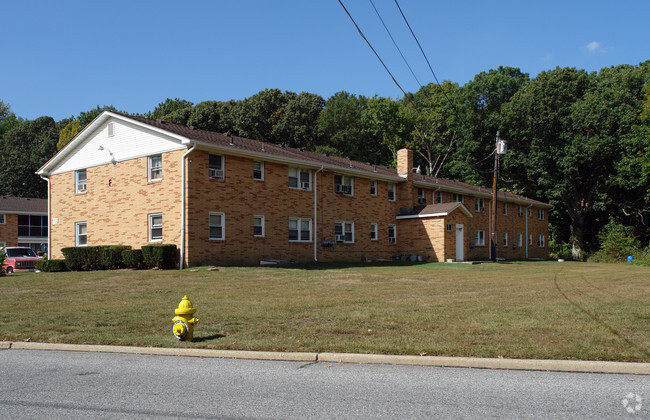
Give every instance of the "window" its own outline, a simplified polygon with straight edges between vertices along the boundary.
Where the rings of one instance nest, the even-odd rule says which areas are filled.
[[[506,215],[508,214],[508,207],[506,202],[504,202],[503,205],[503,214]]]
[[[0,224],[6,224],[6,219],[5,214],[1,213],[0,214]]]
[[[388,240],[389,244],[395,244],[396,242],[396,225],[388,225]]]
[[[85,168],[84,170],[81,170],[75,171],[76,185],[76,192],[79,193],[85,193],[86,191],[86,182],[87,176]]]
[[[354,222],[349,222],[339,221],[334,223],[334,228],[335,238],[336,242],[353,243],[354,241]]]
[[[520,232],[518,235],[518,247],[522,247],[523,245],[523,236]]]
[[[508,246],[508,233],[506,232],[504,232],[503,237],[503,246],[506,247]]]
[[[264,180],[264,163],[261,161],[254,161],[253,164],[253,178],[256,180]]]
[[[523,216],[523,209],[521,205],[519,205],[518,208],[518,216],[521,217]]]
[[[435,193],[437,196],[437,203],[443,203],[443,196],[441,191],[437,191],[439,192]]]
[[[425,190],[422,188],[418,188],[418,198],[417,200],[419,205],[426,205],[426,203]]]
[[[305,169],[289,167],[289,187],[299,189],[306,190],[310,190],[310,171]]]
[[[372,196],[376,196],[377,194],[377,181],[375,180],[371,180],[370,183],[370,193]]]
[[[478,231],[475,231],[475,246],[485,246],[485,232],[480,230],[476,230]]]
[[[87,226],[86,222],[79,222],[75,224],[75,228],[76,246],[86,246],[87,244]]]
[[[353,195],[353,178],[348,176],[340,175],[334,175],[335,193],[340,194],[349,195]]]
[[[455,202],[459,202],[464,203],[464,196],[461,194],[457,194],[455,193],[454,192],[452,201]]]
[[[107,128],[108,133],[108,137],[113,137],[115,134],[115,129],[114,122],[109,122]]]
[[[48,237],[48,221],[47,216],[21,215],[18,215],[18,237]]]
[[[532,215],[532,209],[530,206],[528,209],[528,216],[531,217]]]
[[[311,242],[311,226],[312,220],[308,218],[289,218],[289,241],[304,242]]]
[[[395,184],[389,183],[388,186],[388,200],[391,201],[395,201]]]
[[[6,242],[0,242],[0,248],[6,247]]]
[[[157,213],[148,215],[149,235],[149,242],[162,241],[163,237],[163,228],[162,213]]]
[[[263,215],[255,215],[254,218],[254,237],[264,237],[265,235],[265,219]]]
[[[216,179],[225,179],[224,163],[222,155],[218,155],[210,154],[209,157],[209,178]]]
[[[378,226],[377,223],[371,223],[370,226],[370,239],[375,241],[378,239],[377,234],[378,230]]]
[[[540,247],[544,247],[545,245],[545,235],[539,235],[538,238],[538,246]]]
[[[475,211],[478,212],[483,212],[485,211],[484,200],[483,198],[475,198]]]
[[[149,181],[159,180],[162,179],[162,155],[155,155],[148,158],[149,177]]]
[[[539,210],[538,208],[538,219],[540,220],[544,220],[545,216],[545,214],[544,209],[540,208]]]
[[[225,217],[224,213],[216,212],[209,212],[209,240],[225,240],[225,231],[224,227]]]
[[[453,224],[446,224],[446,231],[451,232],[453,231]]]
[[[531,233],[529,236],[529,242],[528,240],[529,245],[532,245],[533,243],[533,236]]]

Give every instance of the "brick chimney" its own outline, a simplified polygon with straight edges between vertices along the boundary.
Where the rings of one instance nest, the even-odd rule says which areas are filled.
[[[408,182],[413,180],[412,168],[413,170],[413,153],[409,148],[404,148],[397,151],[397,171],[399,176],[406,179]]]

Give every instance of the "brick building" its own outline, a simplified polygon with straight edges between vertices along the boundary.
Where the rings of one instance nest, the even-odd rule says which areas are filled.
[[[264,142],[105,111],[38,171],[49,183],[52,258],[61,258],[61,248],[71,246],[122,244],[137,247],[153,243],[173,243],[179,246],[184,266],[206,264],[259,264],[260,260],[329,261],[362,261],[416,255],[427,261],[490,259],[490,189],[413,173],[413,153],[408,148],[398,151],[398,170]],[[498,242],[497,256],[510,259],[547,258],[548,204],[499,191],[497,223]]]
[[[47,199],[12,197],[0,196],[0,247],[9,246],[27,246],[32,248],[35,252],[47,251],[48,234]]]

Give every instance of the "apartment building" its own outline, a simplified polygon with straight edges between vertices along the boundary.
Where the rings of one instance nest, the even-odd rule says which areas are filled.
[[[493,193],[487,188],[421,175],[413,171],[413,152],[405,148],[398,151],[398,170],[371,164],[169,123],[105,111],[38,171],[48,182],[52,258],[62,258],[61,247],[118,244],[137,246],[159,243],[173,243],[179,246],[182,266],[209,264],[258,265],[262,260],[323,261],[354,261],[418,257],[425,261],[490,259],[490,218],[488,210]],[[548,204],[504,192],[498,192],[497,256],[510,259],[547,258]]]
[[[36,252],[47,252],[48,233],[47,200],[43,199],[31,198],[0,196],[0,247],[9,246],[25,246],[30,247]]]

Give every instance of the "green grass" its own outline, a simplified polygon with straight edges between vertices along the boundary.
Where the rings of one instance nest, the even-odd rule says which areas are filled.
[[[20,273],[0,278],[0,340],[131,345],[256,350],[417,354],[484,357],[650,361],[650,268],[621,264],[529,262],[521,263],[469,265],[438,263],[394,266],[370,266],[333,264],[292,268],[250,268],[226,267],[212,272],[205,267],[180,271],[106,271],[86,273]],[[194,342],[179,342],[170,334],[175,309],[185,293],[192,300],[201,321],[195,326]]]

